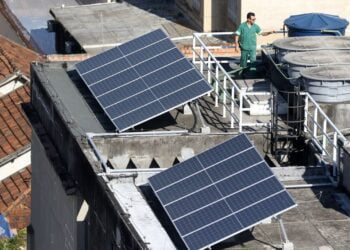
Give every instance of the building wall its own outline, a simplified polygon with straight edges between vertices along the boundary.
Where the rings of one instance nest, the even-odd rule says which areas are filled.
[[[47,156],[45,149],[35,132],[33,132],[32,141],[32,198],[31,229],[29,250],[44,250],[49,249],[53,250],[70,249],[78,249],[77,240],[76,216],[78,212],[79,202],[76,195],[67,196],[60,180],[55,171],[50,160]]]
[[[241,8],[241,21],[244,21],[246,18],[246,14],[250,11],[255,12],[257,17],[257,22],[262,28],[266,30],[271,29],[281,29],[283,25],[283,21],[290,16],[300,14],[314,12],[320,12],[330,14],[338,15],[343,18],[350,20],[350,4],[349,0],[295,0],[291,1],[285,0],[271,0],[267,1],[255,0],[243,0]]]
[[[213,31],[217,31],[232,30],[240,21],[240,4],[241,0],[176,0],[176,4],[184,14],[198,25],[202,31],[207,32]]]
[[[134,249],[145,249],[145,244],[127,221],[127,215],[121,214],[121,210],[112,193],[108,191],[106,184],[102,177],[97,176],[95,170],[84,154],[81,144],[85,134],[81,134],[77,124],[72,125],[70,116],[59,103],[59,97],[52,90],[51,84],[61,84],[57,82],[50,82],[42,70],[32,66],[31,87],[32,94],[31,107],[26,113],[31,122],[35,134],[32,141],[32,169],[33,174],[32,191],[32,210],[31,225],[29,229],[28,245],[30,250],[53,249],[91,249],[95,250]],[[84,199],[89,206],[88,214],[83,222],[77,222],[77,216]]]

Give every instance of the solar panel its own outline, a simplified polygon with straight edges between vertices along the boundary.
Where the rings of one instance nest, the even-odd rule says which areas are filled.
[[[242,134],[160,173],[149,178],[149,182],[153,190],[188,249],[204,249],[250,228],[268,218],[273,217],[296,206],[292,198],[251,143],[246,135]]]
[[[77,64],[76,68],[81,77],[96,99],[115,126],[117,130],[121,132],[169,111],[170,110],[200,97],[211,91],[211,87],[193,65],[187,60],[163,31],[159,29],[154,31],[95,56]]]

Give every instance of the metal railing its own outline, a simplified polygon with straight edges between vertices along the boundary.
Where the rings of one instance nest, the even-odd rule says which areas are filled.
[[[304,125],[303,127],[305,136],[311,139],[313,143],[321,153],[321,156],[323,159],[328,158],[326,162],[330,162],[333,166],[333,176],[337,176],[337,170],[339,165],[340,149],[341,146],[338,143],[339,140],[346,144],[350,143],[347,139],[327,115],[320,106],[308,92],[299,92],[304,98]],[[280,65],[276,63],[268,51],[269,47],[264,47],[263,50],[267,57],[285,80],[291,80],[295,81],[299,79],[296,78],[290,78],[280,69]]]
[[[309,93],[305,92],[301,93],[305,96],[304,123],[304,131],[312,140],[314,144],[321,152],[323,157],[327,157],[331,160],[334,167],[333,170],[333,176],[337,176],[337,167],[339,164],[339,149],[338,140],[340,140],[344,143],[348,141],[346,138],[327,115],[325,113],[319,105]]]
[[[227,63],[230,61],[219,61],[211,50],[224,47],[214,46],[207,46],[201,38],[204,37],[233,36],[236,32],[216,32],[212,33],[194,33],[193,36],[192,61],[194,65],[199,65],[199,70],[207,79],[209,83],[214,82],[213,90],[209,95],[214,94],[215,107],[219,107],[219,98],[222,93],[222,115],[225,119],[229,113],[230,117],[230,127],[234,129],[237,124],[240,132],[242,132],[245,127],[270,127],[270,123],[259,122],[249,123],[244,122],[244,112],[250,112],[253,104],[249,98],[249,96],[271,96],[271,92],[266,92],[248,91],[240,87],[236,82],[224,68],[221,63]],[[204,72],[206,69],[207,73]]]

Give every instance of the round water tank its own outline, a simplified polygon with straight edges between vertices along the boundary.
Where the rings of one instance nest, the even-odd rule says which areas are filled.
[[[282,60],[288,64],[288,73],[290,77],[295,78],[300,77],[300,71],[306,68],[311,67],[317,67],[327,65],[350,65],[350,50],[343,51],[339,50],[322,50],[318,51],[312,51],[298,52],[288,53]]]
[[[277,58],[280,63],[283,57],[288,53],[293,52],[309,51],[318,50],[350,50],[350,37],[321,36],[311,36],[307,37],[291,37],[283,39],[279,39],[273,42],[273,45],[277,52]]]
[[[329,65],[325,66],[303,69],[300,73],[306,89],[312,96],[317,102],[324,103],[341,103],[350,101],[350,66],[338,65]]]
[[[349,23],[346,19],[341,18],[338,16],[326,14],[318,13],[306,13],[308,14],[295,15],[291,16],[283,22],[288,28],[288,37],[305,36],[313,36],[332,35],[336,36],[340,34],[345,36],[345,30]],[[336,32],[330,32],[332,31],[338,31]]]

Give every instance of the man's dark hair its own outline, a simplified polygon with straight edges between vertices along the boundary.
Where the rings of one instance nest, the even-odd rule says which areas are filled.
[[[247,19],[249,19],[253,16],[255,16],[255,13],[251,12],[250,11],[247,15]]]

